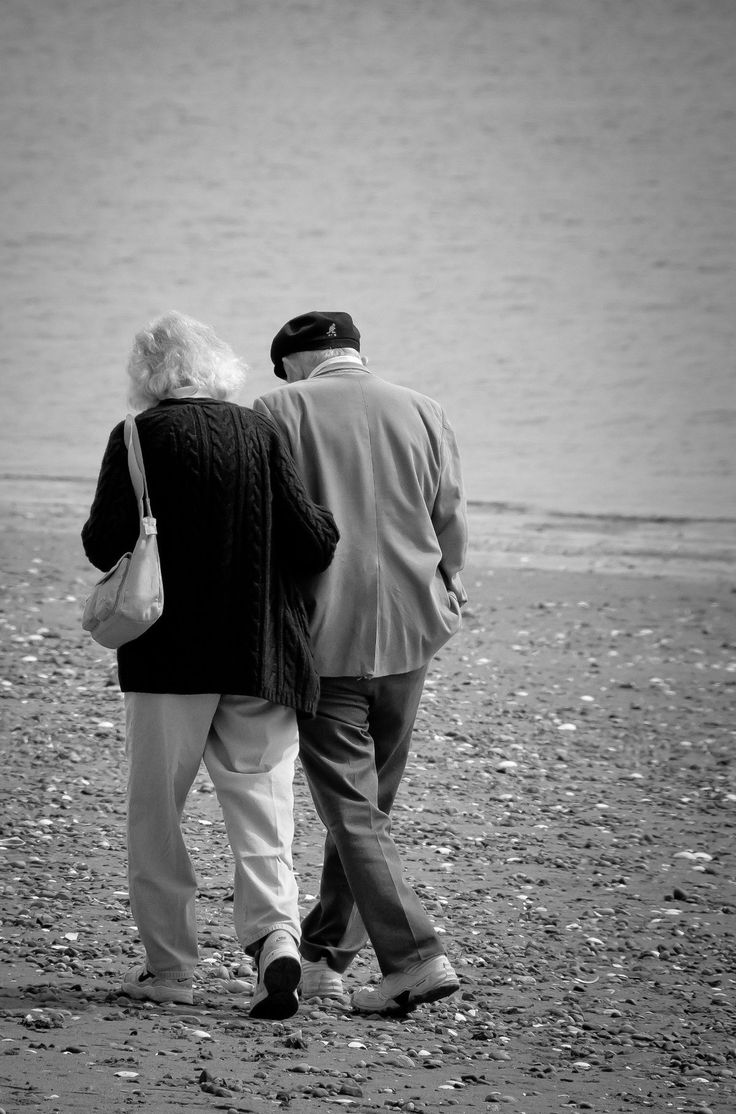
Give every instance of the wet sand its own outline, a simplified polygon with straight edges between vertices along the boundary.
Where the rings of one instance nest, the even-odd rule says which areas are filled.
[[[135,1004],[115,993],[121,974],[141,956],[126,897],[122,704],[114,679],[114,659],[79,631],[80,605],[93,576],[78,547],[79,507],[5,493],[3,506],[2,949],[0,1104],[5,1110],[122,1111],[132,1104],[157,1114],[192,1109],[315,1111],[338,1105],[354,1110],[551,1112],[584,1109],[615,1114],[642,1109],[731,1113],[735,1103],[736,775],[733,752],[734,632],[733,545],[725,538],[717,559],[691,524],[684,552],[681,524],[544,523],[510,509],[474,508],[466,629],[434,661],[419,716],[412,757],[394,816],[407,870],[440,929],[463,984],[459,995],[398,1020],[355,1017],[347,1005],[307,1006],[285,1023],[252,1022],[247,1017],[249,973],[232,932],[229,855],[211,786],[203,773],[190,799],[185,828],[198,871],[201,957],[194,1008]],[[305,908],[317,884],[321,830],[299,772],[295,856]],[[349,974],[351,988],[377,975],[370,948]]]

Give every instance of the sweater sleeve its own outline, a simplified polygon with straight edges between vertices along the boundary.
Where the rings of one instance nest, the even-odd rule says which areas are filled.
[[[124,553],[131,551],[135,545],[139,530],[139,524],[137,504],[128,469],[127,450],[125,446],[123,433],[124,425],[120,423],[112,431],[103,457],[95,494],[89,516],[82,530],[82,541],[86,555],[92,564],[102,571],[106,571],[114,565]]]
[[[281,561],[295,576],[310,576],[324,571],[331,562],[339,539],[339,532],[330,511],[311,500],[299,476],[292,456],[283,438],[270,418],[265,418],[271,438],[270,462],[274,503],[274,528],[275,542]]]

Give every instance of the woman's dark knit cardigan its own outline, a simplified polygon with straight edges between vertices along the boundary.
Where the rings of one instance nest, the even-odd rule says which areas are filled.
[[[308,498],[288,450],[274,425],[259,414],[231,403],[200,398],[163,401],[137,418],[153,513],[156,518],[164,589],[164,615],[144,635],[118,649],[119,682],[122,691],[245,694],[313,713],[320,686],[310,652],[307,619],[299,587],[300,580],[323,571],[331,561],[339,534],[331,515]],[[135,545],[139,530],[137,506],[129,477],[122,422],[111,432],[90,514],[81,534],[86,554],[97,569],[106,570]]]

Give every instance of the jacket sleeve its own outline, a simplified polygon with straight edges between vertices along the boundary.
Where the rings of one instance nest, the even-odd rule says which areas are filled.
[[[311,500],[298,473],[292,455],[271,417],[265,418],[271,437],[271,468],[275,543],[282,562],[295,576],[310,576],[324,571],[331,562],[339,539],[339,532],[330,511]],[[261,418],[266,416],[260,411]]]
[[[124,424],[120,423],[112,431],[103,457],[95,494],[89,516],[82,530],[82,541],[86,555],[92,564],[102,571],[106,571],[114,565],[124,553],[131,551],[135,545],[139,531],[139,523],[137,503],[128,468],[128,460],[123,434]]]
[[[467,595],[459,576],[465,562],[468,534],[460,459],[454,433],[443,414],[442,422],[441,469],[437,492],[432,512],[432,521],[442,554],[440,570],[449,591],[455,594],[461,607],[467,602]]]

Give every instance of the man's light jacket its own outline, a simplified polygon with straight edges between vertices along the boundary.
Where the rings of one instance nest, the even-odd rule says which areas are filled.
[[[305,586],[316,667],[321,676],[373,677],[406,672],[424,665],[460,626],[460,609],[467,599],[458,575],[463,566],[467,540],[467,525],[456,439],[438,403],[412,390],[386,382],[366,369],[358,357],[335,356],[316,367],[306,380],[289,384],[254,401],[254,410],[271,417],[286,438],[310,497],[332,510],[341,536],[331,567]]]

